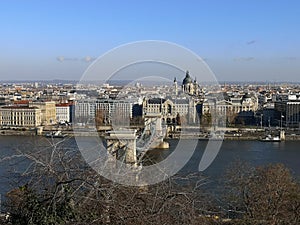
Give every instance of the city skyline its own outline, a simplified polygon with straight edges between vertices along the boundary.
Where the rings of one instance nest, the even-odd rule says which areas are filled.
[[[88,1],[66,2],[52,1],[43,2],[35,1],[6,1],[1,4],[0,23],[2,30],[2,40],[0,44],[2,51],[0,55],[0,80],[79,80],[84,72],[95,59],[111,49],[120,45],[141,40],[162,40],[172,42],[188,48],[204,59],[219,81],[242,81],[297,82],[299,78],[300,64],[299,50],[300,46],[298,25],[300,21],[299,1],[253,1],[249,2],[235,1],[191,1],[187,3],[182,1],[173,2],[169,1],[160,2],[154,1],[141,3],[136,1],[120,2]]]

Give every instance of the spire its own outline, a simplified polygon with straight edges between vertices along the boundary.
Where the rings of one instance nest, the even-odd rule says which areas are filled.
[[[177,80],[175,76],[174,80],[174,84],[175,94],[177,97],[178,93],[178,89],[176,88],[178,88],[177,84]]]

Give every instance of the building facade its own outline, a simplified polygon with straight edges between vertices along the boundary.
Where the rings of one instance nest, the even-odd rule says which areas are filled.
[[[120,99],[93,99],[89,100],[83,100],[75,102],[75,119],[77,123],[94,123],[97,116],[99,121],[100,119],[104,125],[110,125],[115,122],[121,120],[125,120],[125,119],[129,120],[133,115],[133,106],[136,102],[134,100]]]
[[[105,99],[102,100],[98,100],[96,103],[95,110],[96,110],[95,115],[98,116],[98,120],[100,115],[101,118],[102,116],[103,123],[106,125],[127,125],[129,124],[133,114],[133,109],[134,101],[128,100],[118,99],[114,100],[110,99],[109,100]]]
[[[42,114],[42,125],[51,125],[56,124],[56,109],[55,102],[53,101],[47,101],[43,102],[37,101],[32,101],[34,102],[29,102],[29,106],[32,107],[36,107],[40,109]]]
[[[300,101],[289,101],[288,103],[287,101],[286,112],[286,118],[285,123],[286,121],[286,126],[296,128],[300,128]]]
[[[160,114],[162,117],[162,121],[167,123],[168,124],[172,124],[176,123],[176,119],[178,116],[182,119],[181,120],[191,124],[191,123],[195,123],[196,119],[196,109],[194,100],[189,98],[181,99],[165,98],[167,99],[157,98],[147,99],[145,98],[143,102],[143,116],[146,116],[148,114]]]
[[[256,96],[252,96],[248,94],[243,94],[245,95],[239,96],[228,97],[223,99],[214,98],[205,98],[202,104],[202,115],[206,115],[210,114],[214,116],[215,120],[221,121],[222,124],[218,124],[224,126],[226,125],[223,123],[230,124],[235,124],[237,119],[249,121],[251,116],[253,120],[254,114],[258,109],[258,100]],[[218,123],[217,121],[214,122]]]
[[[70,105],[67,103],[63,103],[59,104],[56,104],[56,121],[59,123],[69,123],[70,121]]]
[[[280,121],[282,120],[282,124],[280,125],[293,128],[299,128],[300,126],[300,95],[289,95],[287,99],[283,99],[280,101],[275,102],[275,109],[277,113],[277,120]]]
[[[0,122],[1,126],[6,126],[27,127],[36,127],[41,125],[42,124],[41,115],[41,111],[40,109],[36,107],[16,106],[5,106],[0,108]]]
[[[211,112],[212,110],[213,109],[220,113],[220,114],[224,114],[230,112],[238,114],[239,113],[243,111],[251,111],[256,112],[258,109],[258,101],[256,97],[254,96],[250,96],[249,94],[245,94],[245,95],[237,97],[232,97],[227,99],[223,99],[219,100],[214,98],[210,99],[206,99],[203,103],[203,108],[202,114]]]

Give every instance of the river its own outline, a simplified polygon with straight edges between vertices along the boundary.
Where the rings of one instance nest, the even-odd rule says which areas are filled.
[[[265,165],[271,163],[284,163],[298,179],[300,176],[300,141],[270,142],[248,141],[233,141],[225,140],[223,143],[219,153],[209,168],[204,171],[203,174],[213,180],[217,180],[222,177],[229,164],[237,160],[246,161],[253,165]],[[0,136],[0,159],[23,152],[30,152],[39,149],[42,151],[46,151],[52,148],[54,143],[61,141],[60,139],[53,140],[37,136]],[[23,172],[28,165],[28,161],[24,160],[24,158],[17,158],[13,159],[0,161],[0,192],[2,200],[7,191],[18,185],[15,181],[13,170],[19,172]],[[179,172],[185,175],[197,171],[199,163],[206,146],[207,142],[203,141],[199,141],[194,154],[184,168]],[[166,150],[162,150],[156,149],[149,152],[148,157],[155,161],[159,161],[167,157],[175,148],[177,144],[177,140],[167,140],[170,144],[170,149]],[[77,149],[75,138],[68,138],[59,145],[65,148],[72,149]],[[190,140],[184,140],[184,146],[189,149],[190,146]]]

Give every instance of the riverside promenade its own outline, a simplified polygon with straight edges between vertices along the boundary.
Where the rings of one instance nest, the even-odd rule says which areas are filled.
[[[44,129],[41,134],[37,134],[37,130],[32,128],[30,129],[21,128],[15,129],[0,129],[0,136],[33,136],[37,135],[41,136],[45,136],[47,133],[60,130],[69,137],[78,136],[85,136],[89,137],[94,136],[104,136],[102,132],[97,132],[92,129],[77,129],[73,130],[72,128],[64,129],[57,128],[53,127],[49,128]],[[240,128],[238,132],[225,132],[224,136],[224,140],[238,140],[240,141],[244,140],[248,141],[253,140],[253,141],[258,140],[270,133],[267,130],[262,130],[260,129],[256,130],[252,130]],[[174,133],[170,133],[165,139],[190,139],[209,140],[210,137],[208,133],[190,132],[185,132],[183,133],[179,132]],[[300,141],[300,131],[296,132],[290,131],[286,131],[285,141]],[[274,130],[270,134],[278,135],[276,134],[280,131]]]

